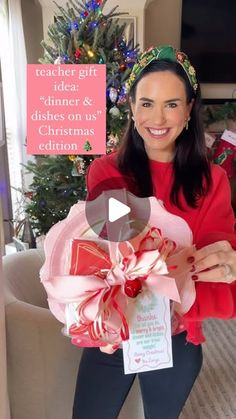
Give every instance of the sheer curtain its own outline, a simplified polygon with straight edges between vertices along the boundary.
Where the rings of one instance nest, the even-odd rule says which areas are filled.
[[[20,163],[24,162],[24,146],[26,135],[26,55],[21,12],[21,0],[0,0],[0,58],[1,64],[4,105],[6,128],[6,132],[9,160],[10,180],[11,186],[18,188],[22,188],[22,169]],[[0,388],[0,418],[10,418],[7,392],[6,359],[4,307],[2,283],[2,262],[0,253],[0,369],[1,373]],[[17,193],[12,189],[12,197],[13,211],[17,200]],[[0,226],[0,236],[2,232]]]
[[[21,0],[1,0],[0,13],[0,57],[1,63],[4,104],[6,127],[6,133],[9,162],[10,180],[11,186],[21,189],[23,184],[22,169],[21,163],[25,162],[25,147],[24,147],[26,136],[26,70],[27,66],[25,45],[22,20]],[[16,209],[16,203],[19,199],[16,191],[12,189],[12,196],[13,214]]]

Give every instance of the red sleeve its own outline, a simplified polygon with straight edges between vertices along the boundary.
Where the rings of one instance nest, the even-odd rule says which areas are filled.
[[[225,240],[229,241],[234,249],[236,248],[235,220],[231,204],[231,195],[230,186],[226,174],[222,168],[218,166],[213,166],[213,186],[210,193],[201,206],[200,215],[198,222],[198,228],[195,235],[197,249],[209,244],[221,240]],[[195,302],[189,311],[184,316],[186,320],[195,321],[203,320],[210,317],[226,319],[231,318],[236,316],[236,280],[232,284],[200,282],[196,283],[196,298]]]
[[[200,248],[208,244],[218,240],[224,240],[224,235],[226,240],[228,240],[230,233],[232,236],[232,240],[235,233],[235,220],[233,210],[231,204],[231,191],[226,172],[220,166],[212,165],[212,176],[213,182],[211,190],[201,203],[197,223],[194,234],[197,247]]]

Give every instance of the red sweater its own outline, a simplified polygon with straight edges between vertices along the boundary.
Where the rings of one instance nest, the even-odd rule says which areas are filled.
[[[173,168],[172,163],[163,163],[150,160],[150,166],[152,177],[154,192],[154,196],[163,201],[165,208],[170,212],[183,218],[189,225],[193,234],[193,243],[199,248],[210,243],[220,240],[228,240],[236,250],[236,237],[234,227],[235,221],[233,211],[231,205],[231,195],[230,186],[225,172],[220,166],[212,165],[212,174],[213,184],[211,190],[206,197],[202,198],[197,209],[188,206],[182,193],[180,195],[180,201],[183,211],[170,202],[170,193],[172,184]],[[212,317],[224,319],[228,319],[236,316],[236,280],[232,284],[203,282],[196,282],[196,299],[192,307],[183,317],[184,324],[187,331],[187,340],[195,344],[199,344],[205,340],[202,332],[201,321],[207,318]],[[127,182],[116,167],[116,152],[97,159],[90,165],[87,176],[88,199],[95,199],[98,194],[102,192],[99,187],[96,191],[96,187],[101,181],[106,181],[106,189],[122,188],[133,189]]]

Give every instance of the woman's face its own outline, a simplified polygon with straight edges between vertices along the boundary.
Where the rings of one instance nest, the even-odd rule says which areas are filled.
[[[159,71],[145,75],[138,83],[136,89],[136,96],[135,103],[131,102],[131,107],[136,128],[139,134],[144,139],[144,144],[147,154],[150,159],[165,162],[172,161],[174,152],[176,139],[185,127],[186,123],[191,111],[192,103],[187,104],[187,97],[183,81],[173,73],[169,71]]]

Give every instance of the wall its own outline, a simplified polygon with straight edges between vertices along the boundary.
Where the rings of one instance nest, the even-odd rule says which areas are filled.
[[[171,44],[177,48],[180,48],[181,30],[181,20],[182,0],[152,0],[147,2],[145,13],[145,29],[144,46],[146,48],[152,45]],[[203,98],[218,99],[236,98],[236,75],[234,84],[201,84],[202,94]]]
[[[38,0],[21,0],[22,13],[24,33],[26,46],[27,62],[30,64],[34,64],[38,63],[38,58],[43,55],[43,50],[40,44],[43,38],[43,26],[42,7]]]
[[[153,45],[170,44],[177,48],[181,47],[180,46],[180,34],[181,20],[182,0],[152,0],[147,6],[145,10],[145,30],[144,43],[145,49]]]

